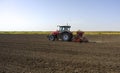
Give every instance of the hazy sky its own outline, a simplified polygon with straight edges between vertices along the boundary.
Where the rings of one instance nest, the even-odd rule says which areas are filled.
[[[0,31],[34,31],[51,30],[55,30],[57,29],[57,25],[66,25],[66,23],[68,23],[72,26],[72,30],[76,30],[80,29],[86,31],[94,31],[96,30],[101,31],[99,30],[106,31],[120,31],[120,0],[0,0]]]

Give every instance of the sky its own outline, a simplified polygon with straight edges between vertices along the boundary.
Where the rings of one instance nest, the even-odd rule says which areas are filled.
[[[72,25],[71,30],[77,31],[75,30],[92,31],[120,31],[120,0],[0,0],[0,31],[52,31],[57,30],[57,25],[64,25],[69,24],[71,27]]]

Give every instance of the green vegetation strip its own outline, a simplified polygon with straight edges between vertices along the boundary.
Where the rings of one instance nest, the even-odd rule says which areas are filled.
[[[48,31],[1,31],[0,34],[50,34],[50,32]]]
[[[96,35],[103,35],[101,34],[105,35],[103,34],[112,35],[118,35],[119,34],[120,36],[120,31],[93,31],[95,32],[89,31],[91,32],[85,32],[85,34]]]
[[[50,31],[0,31],[0,34],[50,34],[52,32]],[[99,35],[103,34],[112,35],[120,35],[120,31],[85,31],[85,34],[90,35]],[[75,30],[74,32],[73,30],[73,34],[76,34]]]

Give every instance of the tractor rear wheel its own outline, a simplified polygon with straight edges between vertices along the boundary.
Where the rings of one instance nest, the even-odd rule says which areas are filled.
[[[63,41],[71,41],[72,39],[72,34],[68,33],[63,33],[61,38],[62,38]]]

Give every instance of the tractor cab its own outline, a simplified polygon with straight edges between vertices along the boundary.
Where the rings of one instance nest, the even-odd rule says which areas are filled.
[[[71,26],[59,26],[59,32],[70,31]]]

